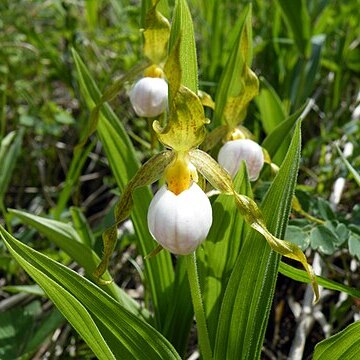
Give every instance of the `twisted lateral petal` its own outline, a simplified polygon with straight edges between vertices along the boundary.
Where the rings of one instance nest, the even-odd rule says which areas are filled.
[[[167,106],[168,98],[168,87],[167,83],[164,79],[158,78],[148,77],[144,77],[137,82],[132,89],[130,95],[130,100],[135,112],[138,116],[145,117],[155,117],[159,115],[164,112]]]
[[[246,163],[249,176],[250,180],[254,181],[257,179],[264,164],[264,157],[262,149],[257,143],[249,139],[240,139],[226,142],[220,150],[219,152],[218,159],[219,164],[223,166],[230,174],[233,178],[235,176],[239,168],[241,162],[243,159]]]
[[[189,189],[182,191],[178,196],[169,190],[166,185],[162,186],[155,195],[150,205],[148,212],[148,223],[149,229],[153,237],[160,245],[174,254],[183,255],[189,254],[195,250],[206,237],[212,224],[212,210],[210,202],[206,195],[196,183],[193,183]]]

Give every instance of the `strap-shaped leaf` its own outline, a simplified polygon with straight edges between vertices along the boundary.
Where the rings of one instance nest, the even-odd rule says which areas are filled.
[[[347,328],[325,340],[322,341],[316,345],[313,359],[316,360],[338,359],[347,360],[358,359],[360,356],[360,321],[358,321],[346,327]]]
[[[151,184],[160,178],[164,172],[165,168],[170,164],[174,157],[174,152],[168,151],[164,151],[150,158],[138,171],[126,187],[119,201],[116,205],[114,213],[115,217],[115,223],[103,233],[103,237],[104,251],[102,260],[93,274],[99,279],[106,271],[112,254],[115,248],[117,237],[117,226],[129,216],[133,206],[133,198],[132,198],[134,190],[139,187]],[[101,280],[106,284],[108,280]]]
[[[327,289],[344,292],[351,296],[355,297],[360,299],[360,290],[341,283],[336,282],[325,278],[324,277],[316,276],[319,285]],[[309,279],[306,273],[302,270],[296,268],[283,262],[280,262],[279,271],[282,274],[294,280],[305,283],[309,283]]]
[[[175,5],[170,35],[169,48],[172,50],[179,41],[179,61],[180,65],[183,70],[181,73],[181,79],[180,83],[197,94],[198,86],[197,59],[193,24],[190,11],[186,0],[176,0]]]
[[[145,17],[144,42],[144,46],[143,51],[145,56],[150,59],[152,63],[156,64],[160,64],[161,61],[164,60],[167,55],[167,51],[168,43],[170,35],[170,26],[169,22],[157,9],[157,5],[159,1],[154,1],[152,6],[149,10]]]
[[[0,206],[7,189],[16,164],[16,160],[19,155],[21,150],[22,140],[24,133],[24,127],[18,131],[11,132],[1,141],[0,146],[0,202]]]
[[[219,321],[220,310],[227,283],[241,248],[247,232],[249,229],[237,208],[236,204],[230,196],[220,194],[212,204],[213,212],[213,223],[206,241],[203,243],[201,251],[198,251],[200,281],[203,285],[203,298],[207,319],[208,329],[211,343],[214,344],[217,329]],[[242,194],[251,195],[251,186],[246,175],[246,167],[243,161],[240,168],[234,180],[234,184],[237,191]]]
[[[20,219],[22,223],[30,225],[36,229],[50,240],[54,242],[58,247],[64,251],[85,270],[86,274],[91,277],[93,272],[96,268],[100,260],[97,254],[88,246],[81,241],[78,234],[70,224],[66,224],[58,221],[34,215],[26,212],[13,209],[9,209],[9,213],[14,215]],[[112,283],[108,286],[104,287],[105,290],[125,307],[132,312],[138,314],[139,312],[144,314],[145,318],[149,318],[149,314],[141,310],[136,302],[120,288],[115,284]],[[107,271],[104,275],[105,280],[111,281],[111,276]]]
[[[300,54],[305,57],[308,55],[310,44],[309,40],[311,31],[311,25],[310,16],[307,7],[307,2],[304,0],[293,0],[290,2],[286,0],[278,0],[278,4],[279,4],[286,23],[290,30],[292,31],[294,40]]]
[[[228,283],[225,293],[220,315],[214,354],[215,359],[232,358],[249,359],[259,359],[263,341],[265,334],[276,283],[278,268],[281,257],[267,245],[262,235],[254,231],[249,231],[244,242]],[[300,123],[297,124],[288,153],[268,191],[262,203],[262,213],[266,221],[267,226],[275,236],[280,237],[284,236],[292,201],[300,159],[301,140]],[[259,221],[255,219],[255,224]]]
[[[84,339],[92,349],[99,359],[177,359],[181,359],[170,343],[155,329],[125,309],[98,287],[70,269],[23,244],[14,238],[0,226],[0,235],[11,253],[21,265],[38,283],[45,291],[51,299]]]

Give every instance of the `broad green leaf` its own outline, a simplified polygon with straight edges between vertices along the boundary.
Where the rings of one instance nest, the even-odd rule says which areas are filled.
[[[182,256],[178,257],[175,272],[175,278],[171,293],[169,294],[171,306],[169,307],[165,325],[162,333],[173,345],[182,357],[184,357],[188,341],[190,331],[193,321],[194,314],[186,270],[186,258]]]
[[[43,297],[47,296],[46,295],[41,288],[37,285],[9,285],[7,286],[3,286],[1,289],[4,291],[11,293],[25,293]]]
[[[294,70],[294,74],[291,83],[290,95],[291,101],[293,108],[297,108],[309,98],[314,90],[314,86],[317,79],[317,75],[320,64],[322,49],[324,43],[326,39],[324,35],[315,35],[311,40],[311,54],[309,59],[300,58]]]
[[[253,97],[257,95],[259,85],[257,77],[250,68],[252,57],[252,38],[251,15],[251,5],[248,5],[244,10],[241,16],[242,21],[242,25],[239,29],[238,37],[230,54],[228,61],[222,74],[216,94],[215,101],[216,105],[215,110],[215,125],[227,124],[230,130],[238,125],[245,118],[247,106]]]
[[[42,257],[51,261],[43,255],[22,244],[5,231],[1,226],[0,228],[1,236],[11,254],[30,276],[39,284],[56,306],[63,314],[74,328],[82,337],[99,359],[115,359],[114,355],[110,350],[95,324],[89,313],[79,300],[66,290],[53,278],[47,275],[42,267],[37,265],[34,261],[34,256],[40,261]],[[33,255],[33,258],[26,259],[26,255]]]
[[[74,226],[75,229],[81,240],[87,247],[92,248],[94,248],[93,247],[95,243],[95,238],[93,232],[92,232],[89,224],[80,208],[75,207],[71,207],[70,210]]]
[[[327,339],[322,341],[316,345],[313,360],[325,360],[329,359],[336,360],[349,360],[358,359],[360,356],[360,320],[348,326],[346,329],[345,329]]]
[[[198,89],[198,80],[197,59],[193,24],[190,11],[186,0],[176,0],[175,5],[172,22],[169,45],[170,53],[179,41],[179,62],[182,70],[181,73],[181,84],[189,89],[196,94]]]
[[[318,276],[316,276],[319,285],[327,289],[339,291],[344,292],[356,298],[360,299],[360,290],[325,278]],[[305,271],[295,268],[283,262],[280,262],[279,271],[282,274],[294,280],[299,281],[305,283],[310,283],[309,279]]]
[[[212,204],[213,212],[213,223],[208,236],[202,247],[198,252],[199,262],[199,269],[203,291],[204,304],[207,317],[209,334],[211,343],[214,344],[221,304],[228,280],[242,245],[242,241],[245,237],[246,232],[248,228],[240,214],[232,197],[225,195],[219,195]],[[251,187],[246,176],[244,163],[243,162],[234,181],[235,188],[239,193],[251,196]]]
[[[262,143],[262,147],[264,147],[268,152],[271,158],[273,158],[279,149],[282,143],[279,139],[286,139],[290,133],[295,124],[299,119],[301,115],[304,110],[306,105],[304,105],[286,119],[284,120],[273,129],[271,131]]]
[[[0,148],[0,204],[0,206],[2,202],[12,176],[16,163],[17,158],[19,155],[21,150],[23,134],[24,134],[24,128],[22,128],[17,132],[11,132],[1,141]]]
[[[167,55],[167,50],[170,33],[170,26],[169,22],[157,9],[157,5],[159,1],[155,1],[153,6],[149,10],[146,15],[145,20],[145,28],[143,33],[144,37],[144,46],[143,51],[145,56],[151,60],[155,64],[159,64]]]
[[[357,234],[353,232],[352,231],[348,241],[348,243],[349,251],[351,255],[357,257],[359,260],[360,258],[360,235]]]
[[[278,0],[278,4],[279,4],[286,23],[288,27],[291,31],[296,45],[299,51],[302,56],[306,57],[309,51],[310,38],[311,26],[310,22],[310,18],[307,7],[307,2],[304,0],[294,0],[290,1],[286,0]]]
[[[121,191],[123,191],[125,187],[138,170],[140,165],[136,157],[135,149],[133,147],[124,127],[111,109],[108,104],[104,104],[99,112],[100,118],[98,125],[97,132],[104,147],[112,172]],[[169,299],[166,295],[173,284],[174,276],[171,258],[168,252],[163,251],[156,256],[150,259],[145,262],[145,275],[155,314],[155,320],[158,328],[162,328],[166,320],[166,316],[169,304]],[[135,191],[134,196],[134,205],[131,218],[134,226],[138,241],[138,247],[141,254],[145,256],[151,252],[156,244],[149,233],[147,225],[147,210],[151,200],[152,196],[149,188],[144,187]],[[86,67],[77,53],[73,51],[74,58],[78,74],[81,90],[89,108],[93,109],[96,103],[100,102],[100,93],[95,83]]]
[[[256,97],[255,101],[259,109],[260,113],[260,119],[262,123],[264,129],[267,135],[268,135],[279,125],[286,119],[287,115],[285,108],[280,99],[274,88],[267,82],[265,78],[261,78],[261,87],[259,95]]]
[[[328,255],[330,255],[334,253],[337,240],[336,234],[335,234],[327,227],[323,225],[319,225],[312,229],[311,233],[310,234],[310,243],[312,248],[318,250],[322,253]]]
[[[289,239],[293,243],[299,246],[303,251],[308,248],[309,244],[310,246],[310,241],[309,234],[299,227],[291,225],[289,225],[286,230],[286,234],[285,237]]]
[[[287,117],[287,113],[284,106],[274,88],[263,78],[261,82],[262,86],[259,94],[255,100],[260,112],[260,119],[264,129],[267,135],[268,135],[284,122]],[[290,133],[286,133],[284,137],[277,137],[276,140],[278,144],[278,150],[275,158],[272,160],[280,165],[285,156],[291,140]]]
[[[162,335],[149,325],[128,311],[98,287],[75,272],[41,254],[18,241],[0,227],[1,236],[12,255],[20,264],[39,284],[62,313],[84,339],[99,359],[181,359],[171,345]],[[108,330],[103,335],[111,334],[112,339],[116,338],[118,342],[106,341],[95,324],[95,320]]]
[[[251,231],[246,238],[231,275],[226,289],[219,319],[214,355],[214,359],[255,359],[259,358],[274,292],[280,257],[277,253],[273,252],[260,235]],[[262,205],[262,212],[269,230],[279,237],[284,235],[290,209],[295,186],[300,157],[300,123],[298,123],[289,151],[276,177],[266,195]]]
[[[22,222],[35,228],[64,251],[75,261],[84,268],[87,275],[94,280],[92,274],[95,270],[100,260],[96,253],[88,246],[82,242],[78,234],[71,225],[63,223],[59,221],[49,219],[31,214],[26,212],[13,209],[9,209],[9,212],[19,218]],[[121,289],[116,284],[112,283],[103,289],[108,292],[131,311],[135,313],[141,312],[141,310],[136,302],[132,299]],[[112,276],[107,272],[104,276],[104,278],[110,281]]]

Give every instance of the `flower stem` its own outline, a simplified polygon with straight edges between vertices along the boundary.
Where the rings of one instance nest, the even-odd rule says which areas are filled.
[[[203,360],[212,360],[212,351],[209,338],[206,321],[205,313],[203,305],[198,274],[197,269],[196,256],[195,252],[187,256],[186,255],[187,265],[187,270],[191,293],[195,316],[197,324],[197,329],[200,349]]]

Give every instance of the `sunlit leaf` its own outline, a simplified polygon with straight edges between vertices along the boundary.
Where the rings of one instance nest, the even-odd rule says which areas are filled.
[[[316,345],[313,360],[319,360],[336,359],[349,360],[356,359],[360,357],[360,321],[357,321],[346,328],[340,332],[334,335],[329,338],[322,341]]]

